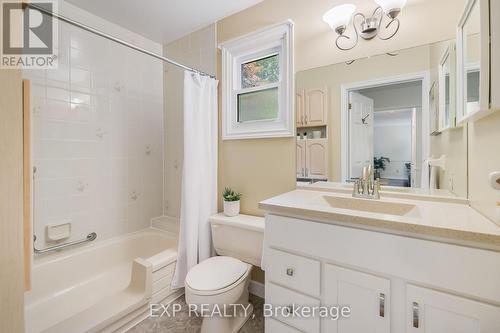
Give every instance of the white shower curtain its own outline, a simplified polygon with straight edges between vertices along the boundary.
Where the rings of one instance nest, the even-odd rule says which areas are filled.
[[[198,263],[212,256],[213,252],[210,224],[208,218],[212,215],[217,213],[217,141],[218,137],[217,120],[218,109],[217,104],[217,91],[218,81],[209,77],[186,71],[184,75],[184,154],[181,201],[180,228],[177,263],[172,283],[172,289],[184,287],[184,281],[189,269]]]

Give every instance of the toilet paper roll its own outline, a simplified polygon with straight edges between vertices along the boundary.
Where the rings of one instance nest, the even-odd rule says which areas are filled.
[[[490,183],[491,187],[497,190],[500,190],[500,171],[497,171],[490,173],[489,178]]]

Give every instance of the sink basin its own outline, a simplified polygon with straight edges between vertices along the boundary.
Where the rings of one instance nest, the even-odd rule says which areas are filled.
[[[400,216],[404,216],[415,215],[417,212],[417,207],[411,204],[399,203],[376,200],[341,197],[323,195],[322,198],[331,208],[345,209],[357,211]]]

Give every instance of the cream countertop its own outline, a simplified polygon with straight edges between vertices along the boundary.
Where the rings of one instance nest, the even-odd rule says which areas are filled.
[[[433,201],[429,201],[420,199],[383,197],[377,202],[386,203],[398,203],[416,206],[407,214],[402,216],[331,207],[323,197],[351,198],[350,194],[337,192],[319,191],[308,189],[298,189],[260,202],[259,207],[267,212],[279,215],[294,217],[347,226],[426,239],[500,251],[500,227],[471,208],[468,204]],[[361,200],[376,201],[369,199],[354,199]]]
[[[381,186],[381,196],[387,197],[400,198],[421,199],[421,200],[457,203],[462,203],[467,204],[468,200],[465,198],[457,196],[448,190],[442,189],[427,189],[403,187],[385,186]],[[320,191],[347,193],[352,193],[353,183],[346,183],[322,181],[311,184],[297,184],[297,189],[302,189]]]

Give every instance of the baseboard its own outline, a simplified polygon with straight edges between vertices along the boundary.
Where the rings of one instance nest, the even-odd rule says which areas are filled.
[[[251,280],[249,286],[249,292],[252,294],[257,296],[261,298],[265,298],[265,285],[259,282]]]

